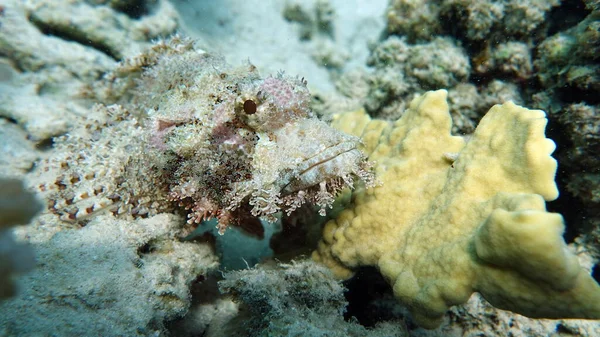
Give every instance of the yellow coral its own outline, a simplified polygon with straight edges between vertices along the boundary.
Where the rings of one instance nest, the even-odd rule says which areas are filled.
[[[450,135],[451,121],[446,100],[447,92],[441,89],[416,98],[401,118],[394,123],[371,119],[362,111],[338,116],[333,124],[344,131],[362,137],[365,150],[376,163],[376,174],[382,185],[375,188],[356,190],[353,195],[353,206],[325,225],[323,238],[312,258],[326,264],[341,278],[351,277],[353,268],[369,265],[377,266],[393,288],[395,296],[409,307],[417,323],[428,328],[436,327],[449,307],[466,302],[473,292],[480,292],[492,305],[532,317],[559,318],[600,318],[600,287],[579,265],[577,259],[568,249],[561,235],[564,229],[561,215],[546,212],[544,199],[549,201],[559,197],[554,180],[557,164],[551,155],[556,145],[543,135],[547,121],[543,111],[525,109],[510,102],[495,106],[487,113],[470,139]]]

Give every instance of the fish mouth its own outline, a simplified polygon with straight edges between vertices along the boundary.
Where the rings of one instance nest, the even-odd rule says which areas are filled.
[[[352,141],[345,141],[328,147],[304,160],[294,171],[289,182],[281,189],[286,193],[290,193],[313,186],[318,185],[320,182],[352,173],[352,168],[355,167],[362,157],[361,153],[357,148],[356,142]]]

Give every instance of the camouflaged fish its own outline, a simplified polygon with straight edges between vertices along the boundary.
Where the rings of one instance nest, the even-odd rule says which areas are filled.
[[[124,63],[103,81],[103,93],[120,91],[118,104],[97,104],[84,126],[56,140],[57,156],[47,161],[40,171],[48,183],[39,184],[39,188],[47,193],[51,210],[66,221],[81,221],[101,211],[108,211],[120,216],[144,217],[164,212],[185,212],[191,225],[210,218],[217,218],[220,234],[230,225],[245,227],[250,216],[272,221],[276,212],[290,213],[305,203],[318,205],[321,215],[332,204],[336,194],[359,178],[368,186],[373,185],[373,176],[363,154],[358,149],[359,139],[336,130],[314,117],[309,108],[310,95],[305,80],[282,75],[260,78],[254,66],[248,64],[240,68],[230,68],[220,58],[195,49],[191,42],[177,38],[159,43],[148,52]]]

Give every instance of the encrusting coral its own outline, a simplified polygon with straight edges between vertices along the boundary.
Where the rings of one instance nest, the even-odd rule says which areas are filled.
[[[177,238],[181,227],[181,217],[163,213],[146,219],[117,219],[107,214],[99,215],[90,220],[85,227],[63,229],[43,239],[39,229],[46,232],[51,214],[43,214],[28,227],[30,231],[15,233],[15,237],[20,240],[24,235],[33,236],[31,247],[35,255],[35,269],[18,278],[19,292],[18,296],[0,303],[0,324],[3,336],[38,336],[49,331],[58,336],[74,336],[94,334],[105,336],[152,336],[165,335],[166,323],[187,314],[192,298],[191,288],[199,280],[216,271],[220,265],[209,243],[183,242]]]
[[[600,318],[600,287],[579,264],[576,256],[569,251],[561,235],[564,230],[563,218],[558,214],[546,212],[544,200],[553,200],[559,196],[554,180],[557,164],[551,155],[556,145],[543,135],[547,121],[543,111],[524,109],[511,102],[494,106],[481,121],[474,134],[469,139],[450,135],[451,121],[446,100],[448,92],[441,90],[418,96],[399,120],[393,123],[381,120],[373,120],[361,111],[338,116],[333,124],[345,132],[362,137],[369,160],[374,160],[377,179],[383,184],[371,189],[356,189],[353,194],[353,206],[325,225],[323,238],[312,258],[328,265],[338,277],[347,278],[360,266],[376,266],[392,286],[395,296],[409,307],[417,323],[430,329],[438,326],[449,307],[466,302],[473,292],[479,292],[494,306],[536,318]]]
[[[383,322],[371,328],[364,327],[355,320],[344,320],[343,314],[348,304],[344,296],[345,288],[333,278],[330,271],[324,266],[308,259],[287,264],[261,264],[255,268],[224,273],[224,280],[218,282],[220,291],[229,295],[240,303],[239,311],[250,318],[242,324],[224,324],[222,330],[207,336],[315,336],[342,337],[359,336],[368,337],[391,336],[407,336],[404,326],[398,322]]]
[[[322,214],[332,203],[337,193],[346,186],[352,186],[356,175],[371,186],[373,176],[363,154],[358,149],[359,139],[336,130],[313,116],[309,108],[310,95],[304,79],[278,75],[260,79],[255,67],[249,64],[238,68],[229,67],[219,58],[194,48],[192,41],[176,36],[169,40],[160,42],[144,54],[124,62],[100,84],[90,88],[90,95],[97,95],[103,104],[98,104],[80,128],[56,140],[57,154],[41,167],[38,187],[47,193],[51,211],[67,221],[78,221],[103,210],[122,215],[145,217],[160,213],[186,211],[190,225],[209,218],[218,218],[220,234],[230,225],[239,226],[259,236],[263,230],[255,216],[271,221],[279,210],[290,213],[306,202],[320,206]]]

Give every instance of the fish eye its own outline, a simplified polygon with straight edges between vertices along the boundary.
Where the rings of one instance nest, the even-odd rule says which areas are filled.
[[[257,107],[256,103],[252,100],[248,99],[250,100],[246,100],[243,105],[243,109],[246,114],[252,114],[256,113],[257,109]]]

